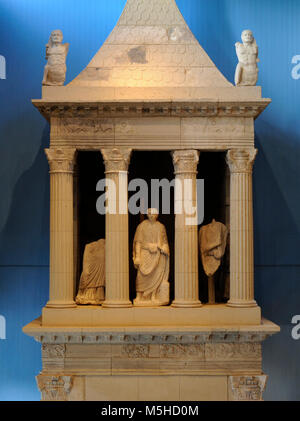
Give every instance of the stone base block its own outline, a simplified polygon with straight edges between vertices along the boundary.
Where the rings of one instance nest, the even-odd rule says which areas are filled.
[[[56,309],[44,307],[42,315],[42,320],[43,326],[77,326],[75,327],[94,326],[150,326],[187,326],[200,325],[204,326],[237,325],[259,325],[261,321],[261,311],[260,307],[246,308],[233,308],[220,304],[214,305],[204,305],[198,308],[175,308],[170,306],[166,307],[152,307],[112,308],[106,308],[99,306],[78,306],[73,309]]]
[[[149,401],[261,400],[267,378],[262,372],[262,361],[261,342],[269,336],[278,332],[279,328],[272,323],[265,320],[259,325],[250,326],[216,327],[203,326],[183,327],[164,327],[152,326],[117,328],[109,327],[89,328],[45,326],[41,325],[41,319],[37,319],[24,328],[25,332],[42,343],[42,352],[43,370],[36,378],[43,400]]]

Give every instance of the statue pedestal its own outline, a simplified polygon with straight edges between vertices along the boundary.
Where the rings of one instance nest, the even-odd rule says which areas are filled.
[[[42,343],[42,352],[43,370],[36,378],[42,394],[42,400],[83,400],[106,401],[115,400],[152,401],[261,400],[267,377],[262,372],[261,342],[269,336],[278,332],[278,326],[264,319],[262,323],[245,326],[225,324],[217,326],[194,324],[184,325],[185,321],[175,326],[175,316],[173,326],[165,327],[157,322],[157,325],[141,324],[133,321],[126,327],[123,319],[122,327],[109,326],[109,316],[105,325],[86,328],[77,326],[41,325],[41,319],[35,320],[24,328],[24,332]],[[92,312],[101,314],[105,312],[117,314],[116,311],[93,308]],[[124,310],[133,316],[136,309],[132,308]],[[190,309],[189,314],[196,310],[203,311],[205,306],[201,309]],[[147,309],[139,314],[146,317]],[[155,315],[157,309],[151,309]],[[77,308],[82,315],[81,308]]]
[[[259,325],[261,321],[261,310],[259,306],[247,308],[230,307],[225,304],[216,304],[212,305],[205,305],[199,308],[150,307],[114,308],[106,308],[98,306],[78,306],[72,309],[67,309],[43,308],[42,317],[44,327],[52,326],[87,327],[109,327],[162,326],[178,327],[183,326],[217,326],[230,325],[234,326],[245,325]]]

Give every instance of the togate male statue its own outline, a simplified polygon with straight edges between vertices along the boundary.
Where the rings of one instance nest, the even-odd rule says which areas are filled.
[[[105,239],[101,239],[86,245],[83,258],[83,270],[81,275],[78,293],[75,300],[77,304],[101,305],[105,298],[104,290],[105,286]]]
[[[46,57],[47,63],[44,70],[44,75],[42,83],[44,85],[63,85],[65,81],[66,69],[66,57],[68,53],[69,47],[68,43],[62,45],[63,35],[61,29],[52,31],[48,42],[46,45]]]
[[[217,222],[213,219],[212,223],[202,227],[199,233],[199,241],[201,256],[203,267],[205,272],[208,277],[208,287],[209,303],[211,304],[215,302],[215,294],[214,275],[218,269],[221,263],[222,258],[225,253],[227,243],[228,229],[223,223]]]
[[[158,209],[148,209],[147,213],[148,219],[142,222],[137,228],[134,239],[133,248],[133,261],[135,266],[138,271],[136,281],[136,289],[137,295],[134,301],[134,306],[160,306],[169,304],[169,284],[168,280],[169,276],[169,248],[166,230],[163,224],[157,221],[158,213]]]
[[[235,75],[235,82],[236,86],[255,86],[257,82],[258,78],[258,68],[257,63],[259,62],[258,55],[258,47],[254,38],[252,31],[248,30],[244,30],[242,33],[242,39],[243,43],[238,42],[235,44],[237,56],[239,60],[236,70]]]

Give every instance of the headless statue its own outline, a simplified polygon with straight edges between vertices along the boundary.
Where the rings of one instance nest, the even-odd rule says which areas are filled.
[[[257,63],[259,62],[258,55],[258,47],[251,31],[250,30],[246,30],[242,32],[242,39],[243,43],[238,42],[235,44],[236,48],[236,51],[239,62],[236,69],[235,76],[235,82],[236,86],[255,86],[257,82],[258,78],[258,68]]]
[[[83,258],[83,270],[80,279],[79,289],[75,300],[77,304],[101,305],[105,298],[104,290],[105,286],[105,239],[99,239],[101,240],[86,245]]]
[[[42,83],[44,85],[52,85],[61,86],[65,83],[66,67],[66,57],[68,53],[69,47],[68,43],[62,45],[63,35],[61,30],[54,30],[51,34],[48,42],[46,46],[46,57],[47,63],[44,70],[44,75]]]
[[[148,209],[148,219],[139,224],[135,234],[133,248],[133,259],[136,270],[137,268],[136,289],[137,296],[134,302],[134,306],[156,306],[167,305],[169,302],[169,284],[168,280],[169,276],[169,248],[166,230],[163,224],[157,221],[158,215],[157,209]]]
[[[199,234],[199,241],[201,256],[203,267],[205,272],[208,277],[208,289],[209,303],[211,304],[215,303],[215,288],[214,275],[217,271],[221,263],[222,257],[224,256],[226,248],[228,232],[227,228],[223,223],[217,222],[213,219],[212,223],[201,228]]]

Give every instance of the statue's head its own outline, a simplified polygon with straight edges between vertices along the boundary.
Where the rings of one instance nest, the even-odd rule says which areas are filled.
[[[53,30],[51,33],[50,40],[51,38],[52,43],[61,43],[63,39],[63,34],[61,30]]]
[[[147,212],[148,219],[152,222],[156,221],[158,217],[159,213],[157,209],[155,208],[149,208]]]
[[[248,43],[246,44],[252,43],[254,39],[253,34],[251,30],[244,30],[242,33],[241,37],[243,42],[244,43]]]

